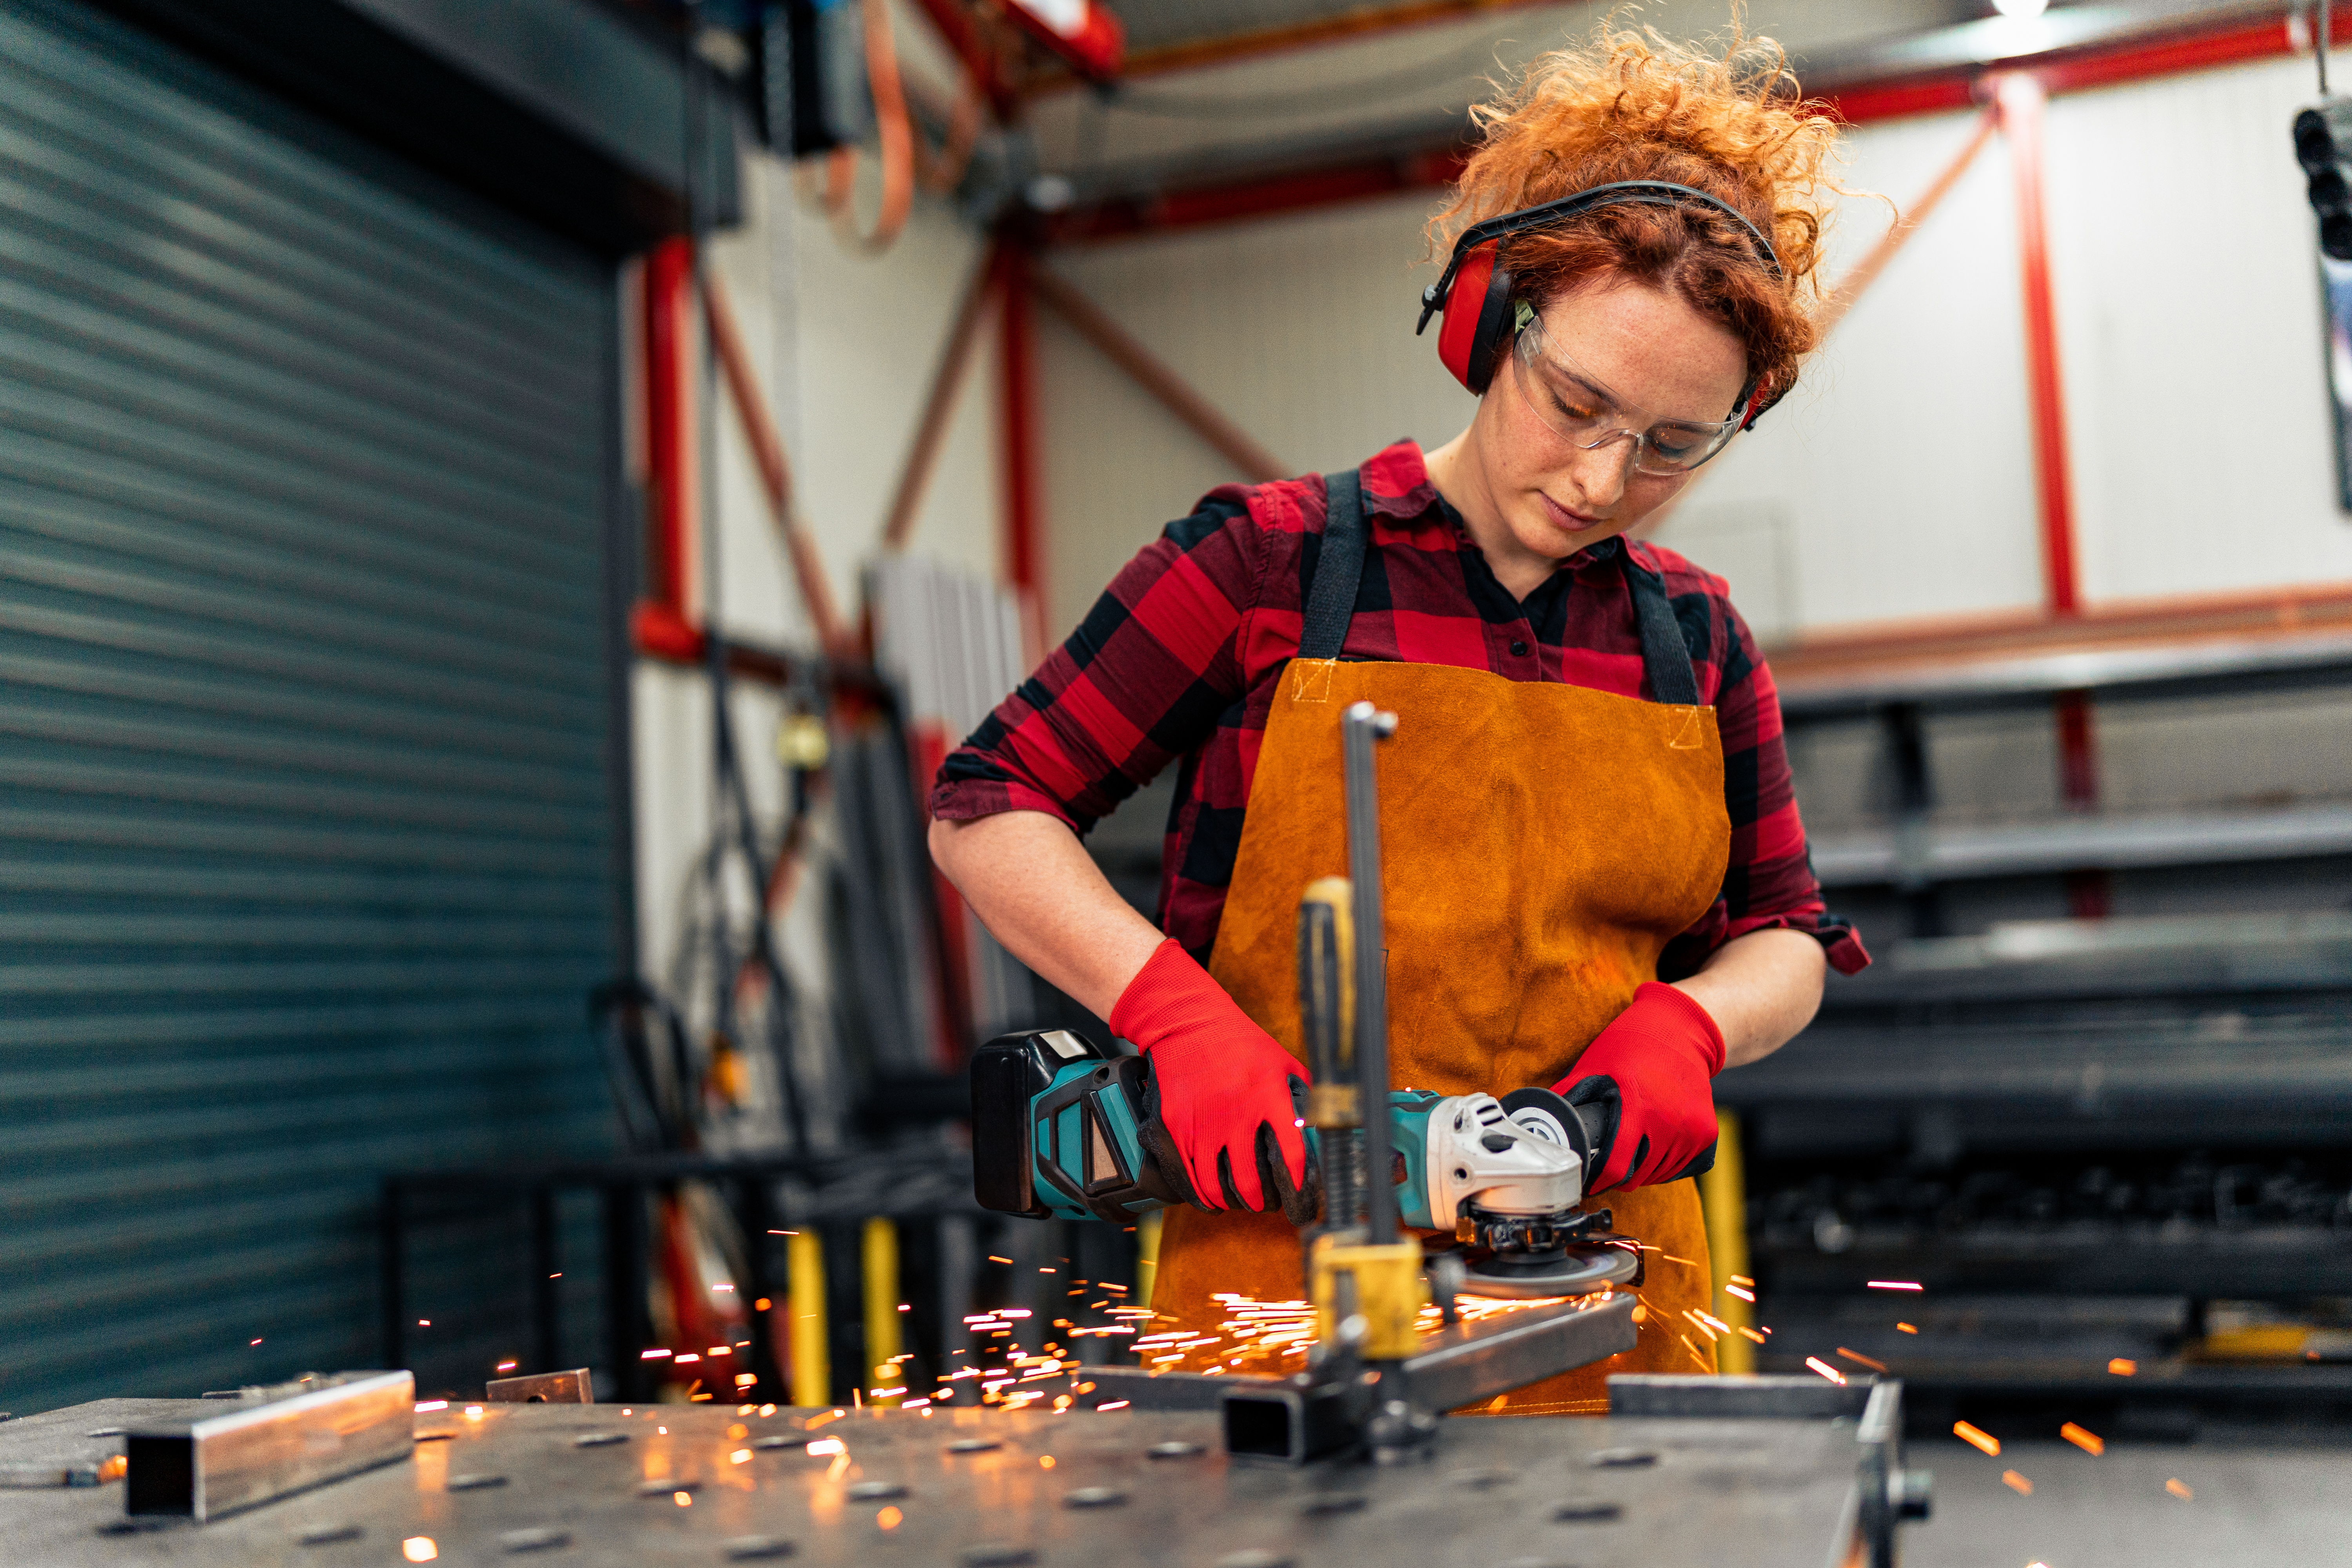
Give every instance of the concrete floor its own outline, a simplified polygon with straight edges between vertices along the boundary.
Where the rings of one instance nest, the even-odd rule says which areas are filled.
[[[2256,1436],[2243,1442],[2111,1445],[2096,1458],[2062,1441],[2007,1442],[1997,1459],[1952,1438],[1906,1445],[1906,1464],[1935,1472],[1934,1518],[1906,1531],[1904,1568],[2165,1568],[2240,1563],[2352,1568],[2352,1446]],[[2001,1479],[2011,1469],[2032,1483],[2032,1496],[2020,1495]],[[2187,1501],[2167,1493],[2166,1482],[2176,1478],[2194,1491]]]

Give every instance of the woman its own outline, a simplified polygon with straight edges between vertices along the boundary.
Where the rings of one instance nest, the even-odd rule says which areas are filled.
[[[1121,572],[1085,622],[944,765],[932,798],[934,858],[1008,948],[1150,1056],[1165,1144],[1154,1153],[1199,1206],[1169,1212],[1153,1305],[1189,1326],[1215,1327],[1213,1292],[1293,1299],[1302,1291],[1295,1233],[1276,1208],[1304,1174],[1292,919],[1307,882],[1345,870],[1337,714],[1366,698],[1401,716],[1380,761],[1393,1081],[1448,1094],[1546,1085],[1600,1114],[1591,1192],[1650,1247],[1636,1350],[1510,1396],[1513,1413],[1603,1409],[1608,1371],[1713,1371],[1711,1344],[1684,1311],[1712,1304],[1694,1176],[1713,1160],[1713,1074],[1774,1051],[1811,1018],[1829,963],[1850,973],[1868,961],[1851,928],[1824,911],[1793,799],[1773,684],[1722,583],[1664,548],[1622,539],[1787,390],[1815,338],[1801,296],[1813,287],[1833,128],[1788,98],[1776,49],[1761,72],[1605,27],[1586,46],[1539,59],[1513,93],[1475,112],[1484,136],[1432,234],[1454,252],[1423,315],[1443,310],[1439,354],[1480,401],[1466,430],[1429,453],[1400,441],[1349,474],[1217,489]],[[1181,765],[1156,930],[1118,898],[1082,849],[1078,835],[1172,760]]]

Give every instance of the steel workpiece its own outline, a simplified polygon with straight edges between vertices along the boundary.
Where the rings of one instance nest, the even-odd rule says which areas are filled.
[[[1446,1328],[1427,1337],[1417,1353],[1382,1369],[1402,1384],[1396,1392],[1423,1410],[1443,1411],[1459,1408],[1633,1348],[1637,1335],[1633,1318],[1637,1298],[1625,1291],[1591,1306],[1579,1301],[1537,1307]],[[1135,1408],[1167,1411],[1216,1409],[1228,1394],[1281,1400],[1288,1381],[1263,1377],[1150,1372],[1140,1368],[1089,1368],[1086,1375],[1110,1396],[1129,1400]]]
[[[126,1510],[129,1514],[209,1520],[409,1457],[415,1400],[414,1374],[401,1371],[304,1378],[291,1384],[256,1388],[204,1402],[208,1408],[192,1416],[147,1416],[125,1424]]]

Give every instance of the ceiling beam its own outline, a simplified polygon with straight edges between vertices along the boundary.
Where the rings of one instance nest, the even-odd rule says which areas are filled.
[[[1464,21],[1483,16],[1562,5],[1563,0],[1415,0],[1409,4],[1365,7],[1334,16],[1232,35],[1202,38],[1130,51],[1120,68],[1122,80],[1231,64],[1294,50],[1366,38],[1416,27]],[[1080,80],[1069,72],[1039,73],[1026,86],[1025,96],[1033,99],[1077,87]]]
[[[2283,8],[2251,22],[2242,7],[2221,18],[2175,25],[2153,33],[2144,28],[2055,49],[1877,77],[1840,72],[1818,101],[1852,125],[1977,107],[1990,76],[2029,71],[2053,95],[2276,58],[2296,52]],[[1074,243],[1273,216],[1348,201],[1443,185],[1457,176],[1468,150],[1464,142],[1435,140],[1424,147],[1351,154],[1336,147],[1312,163],[1226,178],[1108,193],[1049,216],[1041,226],[1045,243]],[[2352,5],[2336,16],[2333,36],[2339,44],[2352,40]]]

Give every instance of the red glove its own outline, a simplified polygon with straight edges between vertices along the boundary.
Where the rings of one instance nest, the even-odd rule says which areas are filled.
[[[1258,1213],[1288,1202],[1306,1184],[1307,1151],[1291,1081],[1307,1082],[1306,1068],[1254,1023],[1178,942],[1166,940],[1124,990],[1108,1019],[1113,1032],[1140,1047],[1153,1067],[1146,1121],[1158,1123],[1174,1147],[1159,1159],[1170,1178],[1188,1178],[1193,1203],[1213,1211],[1234,1207]],[[1270,1176],[1277,1170],[1289,1177],[1290,1193],[1268,1193],[1259,1176],[1262,1154]]]
[[[1587,1194],[1618,1186],[1643,1186],[1696,1175],[1713,1165],[1717,1129],[1709,1080],[1724,1065],[1726,1044],[1719,1027],[1700,1004],[1674,986],[1654,982],[1641,984],[1632,1004],[1599,1035],[1578,1058],[1572,1075],[1553,1087],[1580,1109],[1592,1136],[1597,1176],[1588,1176]]]

